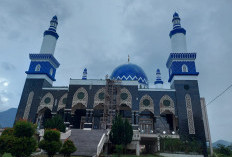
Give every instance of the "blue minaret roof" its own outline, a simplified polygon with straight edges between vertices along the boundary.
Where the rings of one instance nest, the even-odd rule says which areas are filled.
[[[83,72],[82,80],[87,80],[87,68],[85,68]]]
[[[173,28],[170,32],[169,35],[171,39],[172,37],[172,36],[178,33],[183,33],[185,36],[186,32],[186,31],[183,27],[182,29],[180,21],[182,19],[179,18],[179,14],[175,12],[173,15],[172,24],[173,22]]]
[[[161,78],[161,74],[160,69],[157,69],[156,72],[156,81],[154,82],[155,86],[157,84],[163,84],[163,82]]]
[[[51,35],[55,37],[57,40],[59,37],[60,36],[56,33],[56,29],[58,24],[58,19],[56,15],[54,16],[53,17],[50,22],[50,26],[49,29],[44,32],[44,36],[47,35]]]

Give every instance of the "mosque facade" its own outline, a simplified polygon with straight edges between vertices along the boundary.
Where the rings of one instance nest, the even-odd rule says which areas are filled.
[[[37,124],[39,128],[43,128],[44,121],[49,118],[57,114],[62,116],[66,125],[71,128],[88,130],[95,129],[106,129],[111,127],[113,118],[116,114],[120,114],[123,119],[128,119],[132,125],[134,130],[137,130],[141,135],[160,135],[164,134],[172,136],[176,135],[180,138],[194,138],[202,142],[203,149],[206,151],[206,142],[209,135],[208,128],[205,124],[205,116],[202,110],[203,102],[199,93],[198,80],[199,71],[198,73],[195,65],[196,53],[187,51],[186,40],[186,30],[181,25],[179,15],[174,13],[172,21],[173,27],[169,35],[171,42],[172,53],[170,53],[166,63],[169,73],[169,77],[170,89],[163,88],[163,81],[161,77],[161,72],[157,68],[156,75],[155,88],[149,88],[149,83],[147,76],[141,67],[128,61],[128,63],[120,65],[113,70],[111,75],[102,80],[98,79],[87,79],[87,70],[85,67],[82,79],[70,79],[69,86],[53,86],[53,82],[56,81],[55,77],[56,71],[60,64],[56,59],[54,55],[57,40],[59,36],[56,31],[58,21],[56,15],[51,19],[49,29],[44,32],[43,40],[40,53],[36,54],[28,54],[31,61],[29,68],[26,72],[27,77],[25,83],[19,104],[16,120],[21,118]]]

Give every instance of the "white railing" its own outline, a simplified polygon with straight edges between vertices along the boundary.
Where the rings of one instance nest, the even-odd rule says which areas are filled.
[[[61,139],[66,139],[70,137],[71,135],[71,130],[69,130],[64,133],[61,132],[60,140]]]
[[[104,145],[108,138],[109,134],[110,131],[108,129],[107,133],[105,133],[103,134],[99,143],[97,147],[97,152],[96,156],[99,156],[102,150]]]

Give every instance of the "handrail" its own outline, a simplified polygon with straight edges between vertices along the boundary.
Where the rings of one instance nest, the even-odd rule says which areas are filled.
[[[102,136],[100,141],[97,147],[97,156],[99,156],[104,145],[106,137],[106,136],[105,132]]]

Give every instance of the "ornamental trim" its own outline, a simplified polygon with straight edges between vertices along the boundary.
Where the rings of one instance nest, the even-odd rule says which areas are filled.
[[[80,103],[83,104],[87,109],[88,99],[88,94],[85,88],[81,87],[78,89],[76,89],[78,90],[74,93],[72,102],[72,106],[73,108],[76,104]],[[79,99],[78,97],[78,93],[80,92],[83,92],[84,94],[84,98],[83,99]]]
[[[132,96],[128,89],[124,87],[125,88],[123,88],[120,90],[120,94],[125,93],[129,96],[124,100],[122,99],[121,98],[120,96],[120,105],[125,104],[129,107],[132,108]]]
[[[49,92],[46,94],[45,94],[41,100],[40,104],[38,108],[37,113],[42,109],[45,107],[46,107],[52,111],[53,106],[54,102],[54,98],[52,94]],[[50,102],[47,104],[46,105],[45,100],[46,98],[50,98]]]
[[[94,103],[93,108],[97,106],[97,105],[103,103],[101,104],[105,104],[105,88],[104,87],[100,89],[96,92],[96,93],[94,97]],[[99,97],[99,94],[103,92],[104,94],[104,99],[101,100]]]
[[[67,100],[67,95],[69,94],[65,93],[60,99],[58,103],[58,106],[57,111],[58,111],[63,108],[65,108],[66,104],[63,103],[63,99],[65,99],[66,98]]]
[[[32,90],[29,94],[28,98],[24,112],[23,119],[27,120],[30,112],[32,101],[33,101],[34,93]]]
[[[141,100],[140,98],[139,109],[140,113],[145,110],[149,110],[150,111],[154,114],[154,103],[152,98],[147,94],[143,96],[142,96]],[[144,99],[148,99],[150,102],[149,106],[145,106],[143,103],[143,100],[146,100]]]
[[[165,113],[163,112],[168,111],[171,112],[174,116],[175,114],[175,109],[174,102],[171,98],[170,96],[166,95],[164,95],[160,100],[160,114]],[[165,106],[163,103],[164,100],[166,100],[170,101],[170,105],[169,106]]]
[[[189,134],[195,134],[194,117],[193,119],[192,105],[191,98],[189,94],[186,94],[185,96],[186,106],[187,116],[188,122]]]

